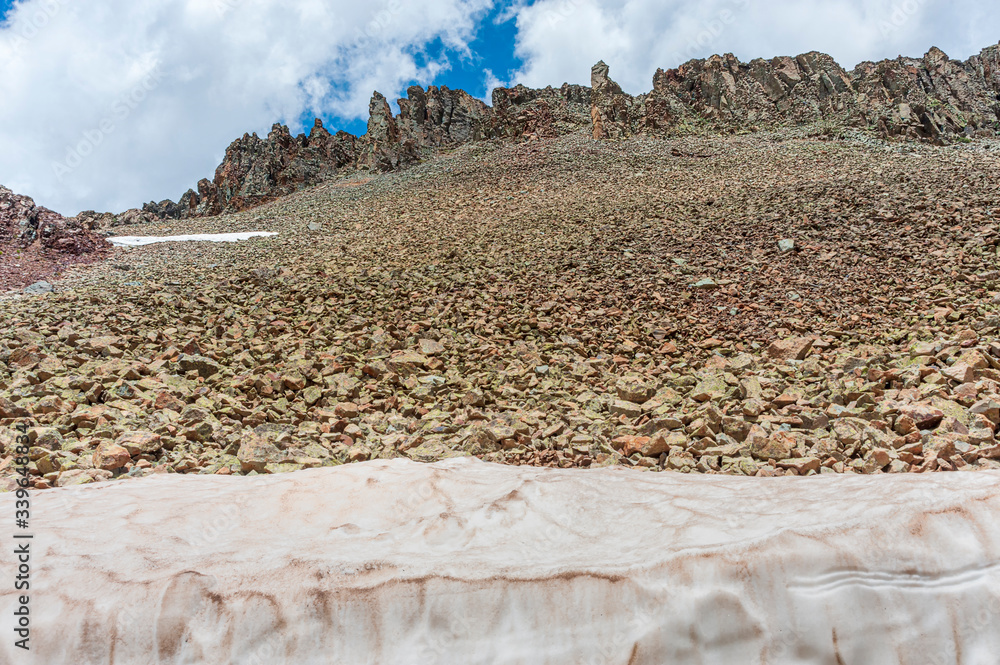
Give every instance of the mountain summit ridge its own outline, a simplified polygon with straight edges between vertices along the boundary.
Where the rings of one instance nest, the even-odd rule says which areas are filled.
[[[318,118],[309,133],[293,137],[286,126],[275,123],[265,139],[249,133],[231,143],[212,180],[204,178],[177,201],[149,202],[130,217],[166,219],[204,216],[247,209],[351,170],[384,172],[406,167],[437,150],[479,140],[544,138],[589,129],[595,139],[612,139],[646,133],[670,135],[703,131],[728,133],[830,122],[877,133],[880,137],[948,143],[954,139],[1000,135],[1000,42],[963,61],[953,60],[935,46],[921,58],[901,57],[874,62],[863,62],[848,72],[830,56],[817,52],[740,62],[732,53],[691,60],[674,69],[656,70],[650,92],[632,96],[611,79],[608,66],[602,61],[593,66],[591,87],[569,84],[535,90],[522,85],[492,90],[492,108],[463,90],[441,86],[411,86],[398,102],[401,113],[393,115],[385,97],[376,91],[370,102],[367,133],[359,137],[340,131],[331,135]]]

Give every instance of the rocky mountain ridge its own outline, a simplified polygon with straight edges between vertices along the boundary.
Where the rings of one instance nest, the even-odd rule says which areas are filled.
[[[177,201],[151,202],[121,214],[85,212],[78,217],[85,228],[104,228],[131,223],[204,216],[247,209],[350,171],[386,172],[409,166],[437,150],[489,139],[519,140],[552,137],[576,131],[590,131],[595,139],[612,139],[646,133],[673,135],[706,132],[734,133],[824,123],[830,131],[839,126],[871,131],[882,137],[943,143],[1000,134],[1000,47],[999,43],[964,61],[953,60],[936,47],[922,57],[863,62],[849,72],[829,56],[818,52],[741,62],[732,54],[692,60],[675,69],[656,70],[650,92],[634,96],[626,93],[610,78],[608,66],[601,61],[592,67],[591,87],[565,84],[559,88],[530,89],[522,85],[492,91],[492,108],[459,88],[411,86],[398,102],[400,113],[394,116],[386,98],[376,91],[370,101],[367,133],[358,137],[342,131],[331,134],[318,118],[309,133],[293,136],[287,127],[276,123],[265,139],[249,133],[231,143],[213,178],[200,181]]]
[[[848,73],[829,56],[818,52],[742,63],[731,54],[690,61],[677,69],[655,72],[652,92],[637,96],[626,95],[608,76],[608,67],[601,61],[592,70],[594,138],[613,138],[649,131],[669,131],[684,125],[701,124],[714,131],[735,131],[830,121],[862,129],[874,130],[883,137],[899,137],[943,143],[955,136],[994,136],[1000,129],[1000,43],[965,61],[953,60],[936,47],[919,59],[901,57],[876,63],[864,61]]]

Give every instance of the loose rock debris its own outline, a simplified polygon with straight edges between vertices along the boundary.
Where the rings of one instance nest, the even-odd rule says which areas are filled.
[[[765,475],[950,471],[999,467],[1000,376],[997,152],[988,140],[952,147],[886,144],[861,137],[832,141],[785,132],[744,136],[595,142],[585,133],[517,144],[488,142],[465,145],[404,172],[383,174],[348,189],[321,185],[235,215],[169,221],[172,234],[275,230],[279,236],[232,243],[180,243],[116,249],[109,262],[70,270],[53,293],[5,299],[0,324],[0,444],[5,459],[11,456],[15,422],[30,421],[32,482],[37,489],[158,473],[260,474],[402,456],[426,462],[465,454],[503,463],[571,467],[622,465],[638,470]],[[144,236],[164,231],[154,224],[141,227]],[[10,463],[0,473],[12,486]]]

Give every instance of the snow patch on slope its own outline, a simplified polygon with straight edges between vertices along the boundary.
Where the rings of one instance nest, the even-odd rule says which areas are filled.
[[[563,665],[570,663],[678,665],[995,662],[1000,646],[1000,474],[993,472],[787,478],[754,478],[635,472],[618,469],[570,470],[499,466],[464,458],[428,465],[397,459],[257,477],[158,475],[136,480],[33,493],[32,648],[44,663],[334,663]],[[13,547],[0,549],[0,567],[14,570]],[[2,661],[14,661],[13,639],[0,642]],[[7,606],[15,605],[17,592],[9,584],[0,594]],[[0,495],[0,510],[12,515],[15,496]],[[13,519],[0,525],[0,536],[13,543]]]
[[[168,242],[200,241],[215,242],[234,242],[255,237],[265,237],[277,235],[277,232],[245,232],[240,233],[205,234],[164,236],[124,236],[108,237],[106,241],[116,246],[129,246],[133,247]]]

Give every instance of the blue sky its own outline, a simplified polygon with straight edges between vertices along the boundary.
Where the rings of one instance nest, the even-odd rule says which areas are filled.
[[[514,53],[516,30],[515,21],[511,18],[502,21],[503,8],[498,7],[485,16],[476,27],[475,39],[469,43],[469,53],[459,52],[450,49],[439,39],[411,50],[419,67],[425,66],[427,62],[444,59],[448,60],[450,67],[435,77],[433,84],[454,89],[462,89],[476,97],[488,99],[489,94],[483,72],[488,69],[501,81],[508,81],[523,63]],[[341,129],[359,136],[366,132],[366,119],[338,117],[309,108],[299,119],[303,127],[308,128],[316,117],[323,118],[324,126],[331,131]],[[390,97],[394,112],[399,112],[395,97]],[[407,85],[421,83],[415,79],[409,79]]]
[[[489,98],[483,73],[488,68],[499,80],[507,81],[523,63],[514,54],[516,31],[513,16],[501,21],[502,15],[508,5],[498,5],[480,19],[475,31],[474,40],[468,44],[469,53],[449,49],[440,39],[410,49],[420,68],[429,61],[447,59],[451,66],[434,78],[433,85],[464,89],[475,97]],[[359,136],[366,132],[366,119],[334,115],[321,109],[310,108],[303,111],[297,120],[303,129],[308,130],[316,117],[320,117],[329,131],[343,130]],[[0,18],[4,17],[14,4],[13,0],[0,0]],[[389,97],[394,111],[399,112],[394,98],[388,91],[381,91]],[[409,79],[405,85],[427,83],[416,79]]]
[[[936,45],[954,58],[966,58],[1000,39],[1000,6],[980,0],[25,0],[0,2],[0,183],[66,215],[89,209],[119,212],[151,200],[176,199],[203,177],[211,177],[231,142],[249,131],[265,136],[274,122],[286,123],[294,134],[308,129],[318,115],[328,129],[365,133],[370,95],[377,89],[394,104],[410,84],[445,85],[488,100],[489,86],[522,83],[531,87],[588,84],[591,65],[601,58],[611,66],[611,76],[632,95],[649,91],[655,69],[676,67],[689,59],[730,52],[745,61],[817,50],[830,54],[848,69],[863,60],[921,55]]]

